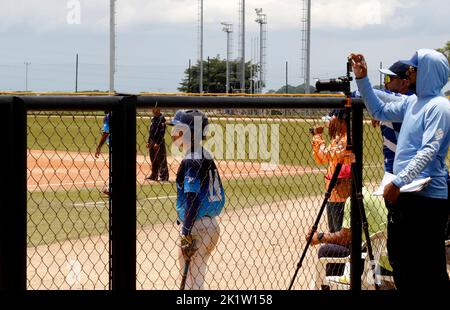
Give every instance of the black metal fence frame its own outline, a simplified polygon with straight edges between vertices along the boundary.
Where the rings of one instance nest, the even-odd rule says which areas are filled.
[[[27,212],[27,111],[95,111],[104,110],[112,111],[111,128],[111,147],[114,151],[111,157],[110,174],[111,197],[110,222],[110,267],[109,288],[113,290],[136,291],[136,113],[137,109],[154,107],[156,103],[162,108],[247,109],[323,109],[344,108],[346,98],[340,97],[238,97],[144,96],[128,96],[92,97],[47,96],[0,96],[0,132],[4,138],[0,161],[4,169],[0,176],[0,289],[15,291],[26,290],[26,262],[27,250],[26,246],[27,228],[26,224]],[[355,198],[352,194],[351,222],[353,239],[351,253],[351,290],[361,291],[361,279],[357,271],[362,269],[361,255],[361,220]],[[351,131],[359,183],[357,189],[362,189],[363,105],[362,99],[353,100]]]

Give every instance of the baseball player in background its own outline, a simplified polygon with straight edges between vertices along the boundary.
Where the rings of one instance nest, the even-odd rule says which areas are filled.
[[[109,111],[105,111],[105,115],[103,119],[103,121],[102,134],[95,152],[95,158],[99,158],[101,153],[101,149],[105,142],[106,142],[109,147],[110,133],[110,115]],[[101,192],[108,196],[110,195],[109,185],[106,185]]]
[[[168,124],[174,126],[171,136],[174,144],[183,149],[185,155],[181,163],[176,176],[177,194],[176,208],[180,225],[180,241],[179,260],[181,271],[185,273],[186,289],[203,289],[208,260],[219,239],[220,230],[216,218],[221,212],[225,203],[225,196],[218,170],[210,154],[202,146],[202,142],[205,138],[208,120],[205,114],[197,110],[179,110]]]

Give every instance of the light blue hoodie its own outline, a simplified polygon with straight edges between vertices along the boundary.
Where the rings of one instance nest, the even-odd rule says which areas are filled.
[[[448,198],[447,179],[447,169],[445,162],[450,142],[450,101],[442,95],[442,89],[448,81],[450,70],[447,58],[442,54],[436,51],[427,49],[420,49],[415,53],[418,61],[416,87],[416,95],[404,97],[398,102],[398,97],[384,102],[377,98],[367,77],[356,80],[360,92],[370,113],[374,118],[384,121],[403,122],[398,140],[393,173],[398,176],[392,181],[396,186],[400,187],[410,183],[414,180],[429,177],[433,178],[431,183],[417,194],[428,197],[444,199]]]

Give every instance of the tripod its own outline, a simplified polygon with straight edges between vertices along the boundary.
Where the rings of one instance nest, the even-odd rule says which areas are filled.
[[[345,92],[346,98],[344,108],[345,106],[346,115],[345,119],[347,127],[347,137],[346,156],[351,158],[352,200],[355,196],[358,207],[361,220],[362,226],[366,241],[367,250],[369,257],[371,270],[374,278],[375,289],[379,290],[380,288],[376,278],[375,268],[376,266],[374,259],[368,228],[367,219],[363,203],[363,196],[360,188],[358,188],[359,180],[356,167],[355,155],[353,151],[351,135],[352,132],[350,124],[350,115],[352,111],[352,102],[350,92],[350,82],[352,78],[350,77],[351,63],[347,61],[347,84],[345,86]],[[336,166],[335,170],[333,174],[326,192],[324,195],[324,199],[302,254],[301,257],[289,286],[288,290],[291,290],[306,255],[307,250],[318,227],[319,222],[322,215],[333,190],[337,182],[339,174],[341,170],[343,162],[339,162]]]

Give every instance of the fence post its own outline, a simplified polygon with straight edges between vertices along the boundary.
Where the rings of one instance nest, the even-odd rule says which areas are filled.
[[[111,186],[110,190],[111,194],[111,241],[112,245],[110,254],[112,259],[111,268],[112,290],[136,290],[136,108],[137,96],[128,96],[122,98],[118,107],[114,108],[112,112],[111,123],[111,176]]]
[[[351,249],[351,289],[357,292],[361,292],[361,271],[363,267],[361,260],[362,227],[359,207],[357,203],[356,192],[352,190],[351,209],[352,244]],[[356,166],[357,181],[356,188],[358,192],[362,192],[362,178],[363,156],[363,104],[354,104],[352,110],[352,141],[353,151],[355,155],[355,161],[354,165]]]
[[[0,97],[0,132],[3,138],[2,143],[2,150],[0,153],[0,162],[2,165],[2,171],[0,174],[0,290],[26,290],[26,260],[27,212],[26,208],[27,190],[26,185],[27,179],[27,164],[26,160],[27,152],[26,137],[27,127],[26,111],[24,102],[20,98],[14,97]]]

